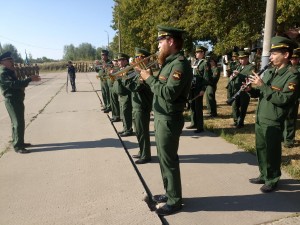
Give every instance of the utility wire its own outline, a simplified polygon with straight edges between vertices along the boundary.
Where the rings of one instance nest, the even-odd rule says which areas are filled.
[[[1,35],[0,36],[1,37],[5,39],[13,42],[22,44],[28,46],[41,49],[44,49],[57,51],[61,51],[61,49],[50,48],[40,47],[42,46],[37,46],[22,42],[14,40],[10,38],[5,37]]]

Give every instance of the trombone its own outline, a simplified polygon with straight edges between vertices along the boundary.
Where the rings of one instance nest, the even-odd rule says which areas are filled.
[[[138,75],[138,73],[134,71],[133,71],[135,67],[139,67],[142,69],[147,69],[153,66],[158,64],[157,59],[158,53],[159,52],[155,53],[129,66],[128,66],[125,68],[112,74],[110,74],[110,76],[117,77],[131,78],[137,75]],[[146,64],[147,61],[151,59],[153,60]],[[127,75],[125,74],[129,72],[130,71],[132,71],[132,72]]]

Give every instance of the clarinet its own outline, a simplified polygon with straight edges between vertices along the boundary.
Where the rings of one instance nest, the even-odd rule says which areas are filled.
[[[246,82],[245,85],[242,85],[238,92],[235,93],[231,98],[226,101],[226,102],[228,105],[232,105],[232,104],[235,100],[237,97],[238,96],[239,96],[241,92],[245,90],[251,83],[252,82]],[[268,64],[261,69],[258,73],[259,77],[262,73],[264,73],[267,68],[268,70],[268,68],[271,64],[273,62],[269,62]]]

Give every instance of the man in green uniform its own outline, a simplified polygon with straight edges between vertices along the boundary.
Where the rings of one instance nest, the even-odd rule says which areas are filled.
[[[150,113],[152,109],[152,105],[153,95],[150,88],[139,76],[136,76],[131,79],[126,80],[126,86],[131,92],[132,90],[133,123],[139,146],[140,151],[139,151],[138,155],[133,155],[134,158],[140,158],[134,162],[137,164],[143,164],[147,163],[151,161],[151,154],[150,135],[149,131],[150,117]],[[150,52],[144,49],[139,48],[135,48],[135,62],[138,63],[138,61],[150,56]],[[146,60],[143,64],[145,65],[149,63]]]
[[[226,72],[227,70],[227,76],[230,77],[230,76],[237,67],[239,65],[238,54],[237,52],[232,52],[231,60],[227,61],[225,61],[224,57],[223,60],[223,65],[224,63],[227,67]]]
[[[31,81],[39,81],[40,77],[37,75],[33,75],[23,80],[18,80],[14,71],[14,64],[13,59],[10,52],[6,52],[0,56],[0,87],[3,95],[5,99],[5,105],[11,120],[12,126],[12,143],[15,151],[22,154],[31,152],[25,148],[32,145],[28,143],[24,143],[25,125],[24,113],[25,109],[24,104],[25,93],[25,89]]]
[[[190,126],[185,127],[188,129],[197,129],[193,132],[200,133],[204,131],[203,108],[203,96],[205,92],[207,86],[212,76],[212,73],[210,65],[205,59],[205,54],[207,50],[204,46],[198,45],[196,47],[196,60],[192,66],[193,70],[193,80],[191,89],[189,95],[191,101],[191,122]]]
[[[298,97],[292,106],[289,110],[287,117],[284,124],[283,141],[284,139],[284,147],[289,148],[290,148],[294,147],[296,128],[297,130],[297,120],[299,104],[299,90],[298,93]],[[293,67],[300,72],[300,66],[299,62],[300,58],[300,48],[296,48],[298,49],[295,49],[292,56],[290,60]],[[300,75],[299,78],[300,80]]]
[[[266,71],[262,79],[256,73],[248,79],[250,82],[256,85],[256,88],[247,88],[252,97],[259,97],[259,101],[257,106],[255,127],[256,141],[256,153],[258,161],[260,175],[256,178],[252,178],[248,181],[255,184],[265,184],[259,189],[265,193],[274,191],[281,176],[281,155],[282,149],[281,145],[283,124],[289,109],[294,103],[298,95],[298,71],[290,65],[289,61],[292,55],[293,49],[297,46],[296,43],[285,37],[275,36],[271,40],[270,60],[274,67]]]
[[[100,63],[101,65],[98,75],[99,79],[100,77],[101,85],[101,89],[103,102],[104,106],[102,110],[105,112],[103,113],[107,113],[111,111],[110,100],[109,87],[107,82],[108,76],[107,77],[109,68],[110,70],[110,66],[112,63],[108,58],[108,54],[110,53],[106,50],[102,50],[101,54],[101,58],[102,58]]]
[[[152,76],[150,70],[141,70],[141,78],[150,86],[151,90],[154,94],[153,100],[153,104],[155,131],[155,137],[163,182],[166,193],[162,195],[153,196],[153,200],[157,202],[166,202],[166,204],[155,211],[159,215],[168,215],[174,213],[182,208],[182,194],[180,173],[178,152],[179,140],[184,124],[183,112],[190,88],[193,76],[191,68],[187,59],[180,53],[183,46],[183,30],[171,27],[158,26],[158,47],[159,49],[158,62],[161,66],[158,76]]]
[[[125,87],[125,82],[124,84],[127,74],[128,76],[129,71],[128,71],[121,74],[121,78],[117,78],[113,85],[113,88],[115,92],[119,95],[120,107],[120,112],[121,118],[123,122],[123,130],[119,132],[120,136],[122,137],[131,136],[133,135],[132,122],[132,106],[131,95],[131,91]],[[118,53],[118,63],[120,70],[120,71],[124,69],[129,65],[128,61],[130,57],[126,54],[122,53]]]
[[[113,65],[111,69],[110,69],[108,82],[110,97],[111,110],[112,114],[111,122],[117,122],[121,121],[120,116],[120,110],[119,97],[117,93],[115,91],[113,87],[116,77],[113,74],[119,70],[118,62],[117,58],[114,58],[112,61]]]
[[[240,89],[244,82],[246,82],[246,78],[255,70],[253,65],[249,63],[249,53],[248,53],[244,51],[240,51],[239,54],[239,66],[233,72],[229,79],[230,79],[228,86],[229,94],[229,98],[232,98]],[[250,101],[250,97],[248,93],[242,91],[235,99],[233,103],[232,104],[232,114],[234,122],[233,126],[237,128],[242,128],[244,125],[244,121],[247,111],[248,106]]]
[[[210,117],[217,117],[217,105],[216,98],[215,94],[217,89],[217,84],[219,80],[220,76],[220,69],[218,68],[216,59],[212,58],[208,60],[211,66],[212,74],[212,75],[209,80],[206,89],[205,93],[206,99],[206,104],[209,118]]]
[[[252,63],[253,63],[255,68],[255,72],[258,72],[260,69],[261,65],[262,49],[261,47],[257,47],[253,49],[252,48],[251,52],[255,52],[255,53]]]

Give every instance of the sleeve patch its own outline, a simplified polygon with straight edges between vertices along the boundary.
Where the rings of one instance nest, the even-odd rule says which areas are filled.
[[[167,81],[165,80],[167,80],[165,76],[159,75],[159,80]]]
[[[296,84],[294,83],[290,83],[289,82],[288,87],[290,91],[295,91],[296,87]]]
[[[176,70],[173,74],[172,77],[174,80],[181,80],[182,73],[181,72]]]

